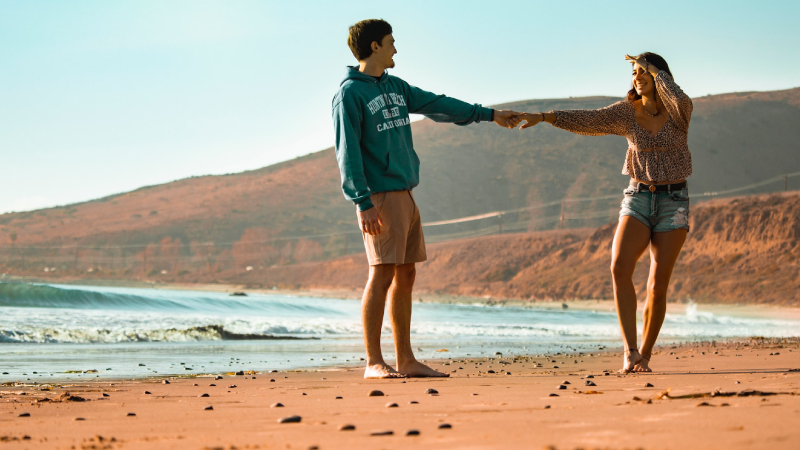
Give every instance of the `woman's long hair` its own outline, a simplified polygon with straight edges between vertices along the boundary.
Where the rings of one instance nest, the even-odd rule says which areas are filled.
[[[637,59],[642,58],[648,62],[656,66],[660,70],[664,70],[671,76],[673,76],[669,68],[668,64],[664,58],[659,55],[655,53],[650,52],[646,52],[636,56]],[[633,101],[641,99],[641,95],[636,92],[635,88],[632,83],[631,89],[627,93],[627,101]]]

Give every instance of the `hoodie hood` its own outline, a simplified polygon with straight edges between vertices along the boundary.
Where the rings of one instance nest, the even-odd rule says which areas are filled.
[[[355,80],[367,82],[372,83],[378,83],[383,84],[387,82],[388,78],[388,74],[384,71],[379,80],[377,80],[373,77],[364,73],[360,72],[358,66],[347,66],[344,77],[340,83],[340,87],[349,80]]]

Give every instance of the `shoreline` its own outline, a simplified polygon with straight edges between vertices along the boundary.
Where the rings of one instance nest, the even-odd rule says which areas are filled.
[[[248,288],[244,285],[224,284],[167,283],[143,281],[103,279],[76,279],[54,280],[39,278],[13,276],[0,280],[27,283],[33,283],[104,287],[174,290],[225,293],[240,292],[265,295],[280,295],[302,297],[360,300],[362,290],[331,289],[325,288],[299,290],[283,289],[256,289]],[[476,297],[424,292],[415,292],[413,303],[466,304],[481,304],[489,306],[504,306],[546,309],[571,309],[589,311],[615,312],[615,305],[613,299],[582,299],[539,301],[489,297],[491,296]],[[757,318],[800,320],[800,307],[793,307],[763,304],[684,303],[671,302],[667,304],[667,314],[683,314],[691,304],[707,312]],[[639,300],[637,312],[641,313],[646,303]]]
[[[800,407],[800,338],[786,339],[753,339],[730,342],[710,342],[657,346],[653,373],[620,375],[615,372],[621,358],[611,350],[547,356],[499,355],[477,358],[452,358],[433,361],[434,368],[452,374],[448,379],[363,380],[361,367],[340,366],[331,370],[279,371],[230,376],[156,377],[151,378],[72,382],[53,386],[3,386],[0,390],[0,440],[10,449],[66,448],[89,449],[149,448],[162,449],[291,449],[408,448],[535,448],[565,450],[585,448],[709,449],[791,449],[800,438],[800,431],[792,418]],[[282,419],[298,416],[295,423],[279,423]],[[379,397],[367,395],[374,390],[382,391]]]

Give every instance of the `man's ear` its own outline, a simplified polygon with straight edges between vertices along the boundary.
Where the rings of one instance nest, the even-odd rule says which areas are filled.
[[[380,48],[380,46],[378,42],[374,41],[371,44],[371,48],[373,52],[373,53],[378,51]]]

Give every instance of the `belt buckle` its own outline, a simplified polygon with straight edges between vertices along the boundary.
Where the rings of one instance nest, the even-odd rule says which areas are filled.
[[[656,188],[657,189],[655,185],[650,185],[648,189],[652,193],[656,192]]]

